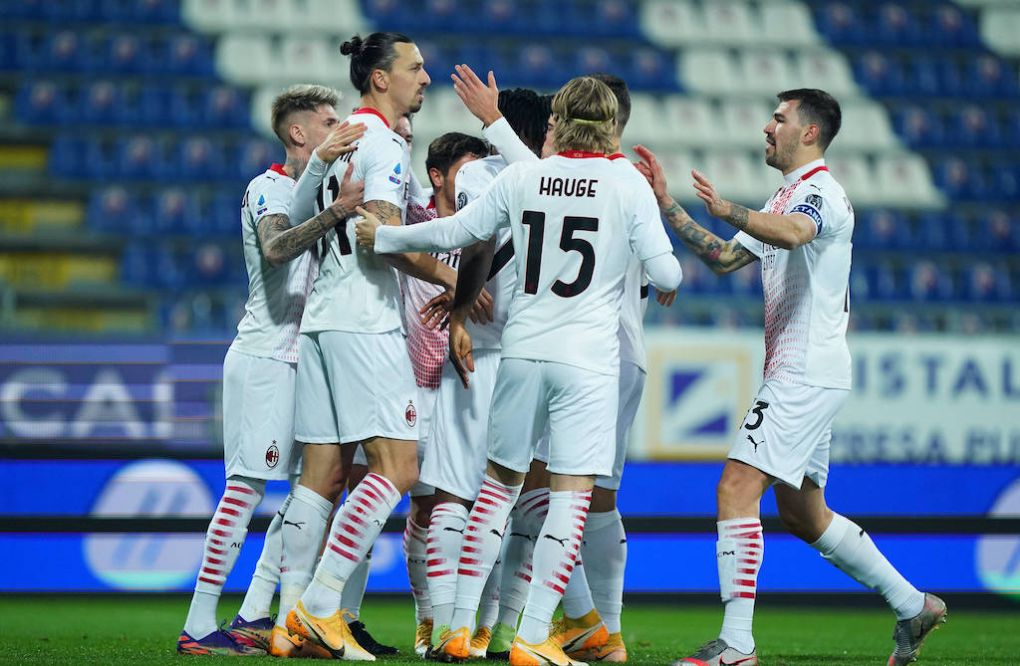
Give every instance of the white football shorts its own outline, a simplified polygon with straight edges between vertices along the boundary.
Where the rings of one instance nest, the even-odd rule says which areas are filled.
[[[224,459],[227,478],[236,475],[268,480],[285,480],[300,467],[301,447],[294,442],[294,420],[296,365],[271,358],[253,356],[228,348],[224,361],[222,400],[223,408]]]
[[[445,365],[434,412],[431,432],[428,438],[428,449],[421,467],[420,481],[466,500],[474,500],[480,490],[487,463],[489,410],[500,360],[500,350],[474,350],[475,372],[470,375],[468,389],[464,389],[451,362]]]
[[[439,389],[417,386],[418,397],[417,406],[419,435],[417,442],[417,455],[419,474],[419,478],[408,494],[413,497],[428,496],[434,494],[435,488],[422,480],[420,473],[423,467],[424,461],[431,450],[430,436],[435,417],[435,410]]]
[[[624,360],[621,364],[619,383],[619,402],[616,429],[616,445],[615,456],[611,475],[607,477],[598,477],[595,481],[595,485],[601,488],[615,491],[620,488],[623,470],[626,460],[630,429],[634,421],[641,399],[644,387],[646,375],[645,371],[635,364]]]
[[[829,462],[832,422],[850,394],[849,390],[785,383],[768,379],[761,387],[736,435],[728,457],[745,463],[798,490],[806,476],[820,487],[824,487],[827,479]]]
[[[399,330],[378,334],[366,334],[337,331],[327,331],[301,334],[297,378],[295,426],[297,439],[303,443],[318,444],[360,442],[377,437],[413,441],[417,439],[418,427],[417,389],[402,335]]]
[[[618,374],[602,374],[562,363],[511,358],[503,358],[500,364],[494,389],[489,424],[489,459],[510,469],[523,473],[528,472],[537,443],[547,424],[549,428],[549,452],[548,469],[550,473],[569,475],[609,475],[612,470],[615,448],[615,434],[618,403]]]

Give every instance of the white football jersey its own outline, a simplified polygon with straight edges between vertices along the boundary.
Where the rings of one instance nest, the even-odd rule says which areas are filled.
[[[765,306],[765,332],[766,354],[764,377],[784,382],[831,388],[851,389],[851,361],[846,339],[846,332],[849,316],[849,280],[854,222],[853,209],[841,185],[832,176],[821,159],[805,165],[785,176],[786,184],[771,197],[761,212],[777,214],[802,213],[813,220],[817,229],[817,236],[808,243],[789,251],[766,244],[740,231],[733,238],[760,259]]]
[[[332,330],[362,333],[381,333],[401,328],[401,302],[397,272],[385,259],[358,247],[355,235],[355,218],[351,218],[325,235],[320,258],[319,273],[309,296],[301,326],[301,332]],[[406,209],[409,168],[409,157],[406,142],[388,127],[384,118],[373,109],[360,109],[346,119],[352,123],[364,123],[367,127],[366,134],[357,142],[358,150],[336,160],[327,170],[318,193],[317,212],[329,206],[339,194],[340,185],[350,161],[354,164],[352,180],[365,182],[364,201],[386,201],[399,207],[403,216]]]
[[[235,350],[254,356],[271,358],[295,364],[298,359],[298,333],[306,300],[317,272],[317,266],[311,250],[280,266],[273,266],[264,258],[259,239],[258,224],[266,215],[287,214],[295,181],[286,174],[281,166],[274,164],[264,173],[254,178],[247,187],[241,207],[241,218],[243,253],[249,281],[248,297],[245,306],[245,313],[238,325],[238,332],[231,346]]]
[[[511,226],[517,281],[502,342],[502,357],[561,362],[612,376],[619,371],[619,328],[625,276],[632,252],[642,261],[672,252],[672,246],[659,219],[657,204],[648,183],[635,169],[623,170],[601,155],[571,150],[538,162],[518,163],[508,166],[481,197],[455,216],[475,238],[489,238],[499,226]]]
[[[648,286],[643,266],[637,256],[632,254],[627,270],[624,285],[624,296],[620,313],[620,362],[630,362],[645,370],[647,364],[643,330],[643,322],[648,303]],[[635,171],[634,167],[621,152],[608,157],[618,168]],[[655,221],[661,224],[660,217],[656,212]]]
[[[465,328],[471,336],[474,349],[500,349],[503,331],[506,324],[517,278],[512,261],[514,257],[514,249],[509,228],[503,228],[497,232],[495,253],[485,287],[493,298],[493,321],[483,324],[477,324],[468,319]],[[482,195],[508,164],[499,154],[466,163],[459,170],[455,180],[456,204],[458,211]]]

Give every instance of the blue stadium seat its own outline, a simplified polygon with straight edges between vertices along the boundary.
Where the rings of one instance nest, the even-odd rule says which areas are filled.
[[[938,44],[955,47],[976,47],[980,45],[980,38],[976,27],[970,17],[958,7],[948,3],[943,3],[932,11],[928,19],[928,26],[925,30],[926,39],[930,39]]]
[[[381,29],[397,31],[406,31],[413,27],[415,22],[423,20],[424,7],[421,2],[402,0],[364,0],[361,4],[366,17],[376,26],[385,26]]]
[[[282,162],[281,147],[277,144],[264,140],[255,139],[242,142],[237,146],[234,159],[228,163],[234,166],[234,172],[226,174],[227,177],[234,178],[246,182],[265,170],[273,163]]]
[[[529,26],[533,26],[533,17],[525,12],[523,7],[513,0],[483,0],[480,9],[480,22],[486,31],[499,34],[514,35],[526,35],[529,31]]]
[[[133,241],[125,246],[120,264],[120,277],[122,282],[136,286],[151,285],[156,272],[155,255],[149,243],[144,241]]]
[[[956,157],[948,157],[937,161],[933,166],[933,178],[936,185],[952,199],[957,200],[972,200],[979,199],[985,195],[987,187],[981,166],[973,160],[966,160]]]
[[[189,253],[189,272],[195,283],[208,284],[215,284],[224,282],[232,275],[232,267],[231,262],[220,243],[216,241],[205,241]]]
[[[1007,65],[999,58],[990,54],[983,54],[971,59],[966,66],[964,90],[969,94],[980,98],[997,97],[1016,98],[1020,93],[1016,71]]]
[[[1016,216],[1012,216],[1004,209],[993,209],[979,216],[978,221],[978,237],[982,240],[979,248],[993,252],[1009,254],[1020,252],[1020,221]]]
[[[900,106],[894,114],[893,123],[897,133],[911,148],[929,148],[944,145],[946,141],[946,134],[943,121],[939,114],[922,106]]]
[[[148,44],[136,35],[129,33],[122,33],[113,36],[105,42],[105,55],[102,59],[101,64],[97,69],[101,71],[122,74],[136,74],[151,71],[153,59],[147,51]]]
[[[858,213],[854,232],[853,243],[863,248],[870,248],[887,250],[909,248],[912,243],[912,232],[911,227],[905,216],[900,213],[889,210],[872,210]]]
[[[53,125],[67,121],[74,111],[67,92],[63,87],[51,81],[44,80],[40,81],[30,81],[23,83],[16,94],[14,102],[16,116],[20,122],[32,125]]]
[[[925,259],[914,262],[907,267],[906,274],[910,296],[913,300],[925,302],[953,300],[954,296],[952,273],[945,267],[935,262]]]
[[[212,198],[209,205],[210,227],[210,233],[217,235],[235,237],[240,229],[240,200],[238,196],[224,191],[218,191]]]
[[[424,60],[426,69],[436,85],[449,83],[448,75],[454,71],[453,69],[454,61],[451,51],[439,42],[426,38],[414,40]]]
[[[185,190],[174,187],[162,191],[156,194],[153,199],[153,218],[154,222],[153,231],[163,235],[189,235],[195,232],[204,230],[199,213],[199,208],[193,197],[188,195]]]
[[[548,45],[536,42],[522,45],[517,51],[517,55],[513,76],[521,85],[540,88],[556,86],[558,81],[562,84],[563,70],[561,66],[561,56]]]
[[[129,112],[122,92],[116,84],[108,80],[97,80],[91,82],[80,90],[76,107],[78,122],[88,125],[109,125],[130,124]]]
[[[34,18],[63,23],[71,23],[84,21],[95,18],[95,9],[93,0],[48,0],[37,9],[38,13]]]
[[[201,117],[203,124],[208,126],[230,128],[246,128],[250,126],[250,100],[247,94],[243,93],[236,87],[222,85],[209,88],[205,93],[203,103],[204,112]]]
[[[964,267],[960,279],[962,286],[962,295],[968,300],[976,302],[988,302],[1003,303],[1011,301],[1013,297],[1009,273],[1006,267],[985,262],[981,262]]]
[[[180,18],[179,0],[98,0],[99,14],[105,21],[124,23],[140,23],[160,25],[179,24]]]
[[[184,138],[176,148],[176,158],[177,180],[197,182],[222,180],[225,172],[225,163],[226,152],[222,144],[200,136]]]
[[[48,157],[48,170],[51,175],[60,178],[72,178],[79,177],[82,172],[82,165],[86,148],[86,140],[67,134],[62,134],[57,136],[50,146]]]
[[[856,6],[846,2],[826,2],[815,6],[819,8],[815,15],[815,24],[820,33],[829,39],[832,43],[840,45],[858,45],[864,43],[868,33],[867,27]]]
[[[853,67],[855,79],[871,93],[880,95],[899,94],[903,92],[905,83],[903,70],[899,62],[891,57],[876,51],[871,51],[855,59]]]
[[[930,251],[943,251],[970,250],[972,244],[969,232],[970,227],[965,220],[956,215],[937,212],[927,212],[919,215],[916,223],[917,237],[921,239],[923,248]]]
[[[160,54],[158,66],[160,70],[169,73],[191,76],[215,76],[215,67],[212,46],[208,39],[196,35],[181,33],[169,37],[158,46],[156,52]]]
[[[185,268],[185,263],[183,259],[183,253],[176,251],[170,243],[160,243],[153,249],[151,257],[152,266],[147,277],[149,284],[175,290],[182,288],[188,282],[191,275]]]
[[[590,16],[589,29],[593,34],[604,37],[636,39],[641,37],[639,23],[634,3],[617,0],[596,0],[593,7],[589,6],[587,10]]]
[[[1002,140],[997,119],[984,108],[976,105],[969,105],[958,110],[949,120],[949,126],[956,130],[949,135],[955,140],[954,144],[963,148],[994,148],[1000,146]]]
[[[907,62],[905,82],[900,90],[890,92],[907,93],[914,95],[928,97],[943,96],[956,96],[962,92],[960,79],[953,63],[946,59],[915,52]]]
[[[456,0],[425,0],[424,11],[416,15],[407,9],[407,2],[401,3],[401,11],[407,12],[410,18],[417,27],[415,31],[421,31],[426,28],[437,32],[467,32],[477,29],[477,23],[480,18],[477,8],[471,7],[465,2]]]
[[[89,71],[93,61],[91,54],[90,46],[83,37],[75,31],[66,30],[48,34],[44,39],[40,49],[32,54],[32,62],[25,62],[29,67],[46,71],[63,72]]]
[[[876,261],[878,262],[865,263],[862,269],[867,279],[869,300],[885,301],[896,300],[901,300],[909,297],[905,288],[901,270],[897,271],[889,261]]]
[[[600,46],[584,46],[573,51],[574,53],[574,70],[583,73],[589,73],[602,72],[618,74],[622,74],[615,65],[616,60],[609,50]]]
[[[172,170],[166,168],[160,148],[152,138],[144,135],[136,135],[120,139],[116,143],[114,150],[114,169],[117,177],[125,180],[140,181],[161,179],[165,175],[174,175]]]
[[[675,62],[663,52],[653,48],[639,47],[630,50],[626,60],[623,64],[625,68],[624,77],[629,87],[635,90],[666,90],[675,91],[679,89],[675,73]]]
[[[138,205],[127,189],[121,186],[111,186],[100,190],[94,190],[89,200],[86,213],[86,222],[92,230],[109,233],[124,234],[130,233],[133,222],[138,216]]]
[[[995,160],[990,163],[986,172],[986,177],[989,187],[988,196],[994,200],[1009,201],[1015,201],[1020,200],[1020,167],[1016,161],[1007,160]]]
[[[1003,123],[1003,147],[1014,148],[1020,148],[1020,108],[1011,108],[1006,113]]]
[[[879,7],[877,15],[871,23],[868,38],[870,42],[899,47],[906,46],[913,46],[921,44],[924,37],[923,27],[916,15],[902,5],[888,1]]]

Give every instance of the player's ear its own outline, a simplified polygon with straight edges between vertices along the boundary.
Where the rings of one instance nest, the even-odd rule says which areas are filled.
[[[381,92],[384,92],[388,90],[389,78],[388,73],[384,70],[380,69],[376,69],[372,71],[371,79],[373,86]]]
[[[299,146],[303,146],[306,142],[306,137],[303,129],[301,125],[297,123],[289,125],[288,132],[289,138],[294,145]]]
[[[443,175],[437,167],[428,168],[428,174],[430,183],[434,190],[437,190],[443,187]]]
[[[819,139],[820,133],[819,125],[815,123],[809,123],[804,129],[802,136],[802,142],[807,145],[815,145]]]

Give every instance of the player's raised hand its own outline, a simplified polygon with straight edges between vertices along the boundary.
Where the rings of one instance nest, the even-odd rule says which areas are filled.
[[[708,212],[712,215],[719,218],[724,218],[730,214],[732,207],[731,201],[723,200],[716,190],[714,185],[709,181],[705,175],[696,170],[692,170],[691,173],[694,180],[694,186],[697,196],[705,202]]]
[[[450,323],[449,352],[450,359],[465,389],[469,388],[469,373],[473,373],[475,369],[472,353],[472,340],[465,327],[463,321],[457,318],[452,318]]]
[[[677,295],[677,290],[675,289],[668,292],[664,292],[656,290],[656,301],[661,305],[665,307],[671,307],[675,300]]]
[[[363,218],[358,221],[355,226],[356,237],[359,245],[373,251],[376,231],[383,223],[377,217],[360,206],[358,206],[355,212]]]
[[[455,65],[456,73],[451,74],[455,91],[467,109],[487,127],[500,119],[502,115],[498,108],[498,96],[499,92],[493,71],[489,71],[487,86],[468,65]]]
[[[367,126],[361,123],[351,124],[345,121],[332,130],[324,142],[316,148],[316,155],[328,165],[341,156],[355,151],[358,147],[353,144],[363,136]]]
[[[340,196],[335,200],[331,206],[340,216],[341,219],[345,219],[351,216],[354,210],[363,203],[364,189],[364,181],[352,181],[353,167],[353,162],[348,165],[341,183],[340,190]]]
[[[643,145],[638,145],[633,147],[635,152],[642,160],[635,163],[635,167],[646,179],[652,188],[660,207],[668,207],[672,202],[672,198],[669,194],[668,185],[664,171],[653,152]]]

